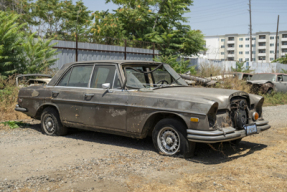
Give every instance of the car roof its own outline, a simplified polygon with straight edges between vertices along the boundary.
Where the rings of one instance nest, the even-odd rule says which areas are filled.
[[[91,65],[96,63],[107,64],[113,63],[122,65],[123,64],[147,64],[145,65],[152,64],[160,64],[160,62],[149,61],[139,60],[95,60],[91,61],[85,61],[75,62],[64,64],[58,72],[52,79],[49,83],[49,85],[53,86],[64,72],[71,66],[75,64],[91,64]]]

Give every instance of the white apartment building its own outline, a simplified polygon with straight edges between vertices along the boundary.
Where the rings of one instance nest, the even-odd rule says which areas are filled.
[[[276,33],[270,32],[259,32],[252,35],[252,45],[250,45],[250,35],[246,34],[230,34],[214,36],[206,36],[205,38],[207,51],[203,55],[203,57],[212,60],[219,60],[242,61],[250,61],[251,59],[250,46],[252,46],[252,60],[258,62],[272,62],[275,58],[275,40]],[[278,31],[277,52],[277,59],[287,54],[287,31]]]

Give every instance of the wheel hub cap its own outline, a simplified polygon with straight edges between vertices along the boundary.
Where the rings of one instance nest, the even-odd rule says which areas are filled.
[[[169,127],[164,127],[166,128],[161,129],[159,133],[157,138],[158,146],[162,152],[168,155],[172,155],[178,152],[180,147],[180,139],[178,134],[173,128]]]
[[[44,122],[45,122],[45,126],[47,131],[51,133],[54,132],[55,128],[54,122],[52,118],[51,117],[47,117]]]

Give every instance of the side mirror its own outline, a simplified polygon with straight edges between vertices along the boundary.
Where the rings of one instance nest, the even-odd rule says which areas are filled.
[[[102,83],[102,88],[107,90],[108,93],[109,91],[109,93],[113,91],[110,91],[110,83],[104,83],[103,85]]]

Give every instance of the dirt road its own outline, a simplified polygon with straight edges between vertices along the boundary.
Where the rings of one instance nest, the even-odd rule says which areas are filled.
[[[134,191],[232,191],[286,191],[287,187],[287,105],[274,107],[265,107],[263,112],[266,119],[270,121],[272,128],[264,133],[245,138],[238,146],[233,146],[228,143],[221,145],[212,145],[217,151],[205,144],[198,144],[196,150],[196,157],[189,159],[165,157],[157,154],[154,150],[151,139],[140,140],[100,133],[84,131],[75,131],[64,137],[52,137],[44,135],[40,132],[39,121],[30,121],[28,127],[15,129],[0,128],[0,191]]]

